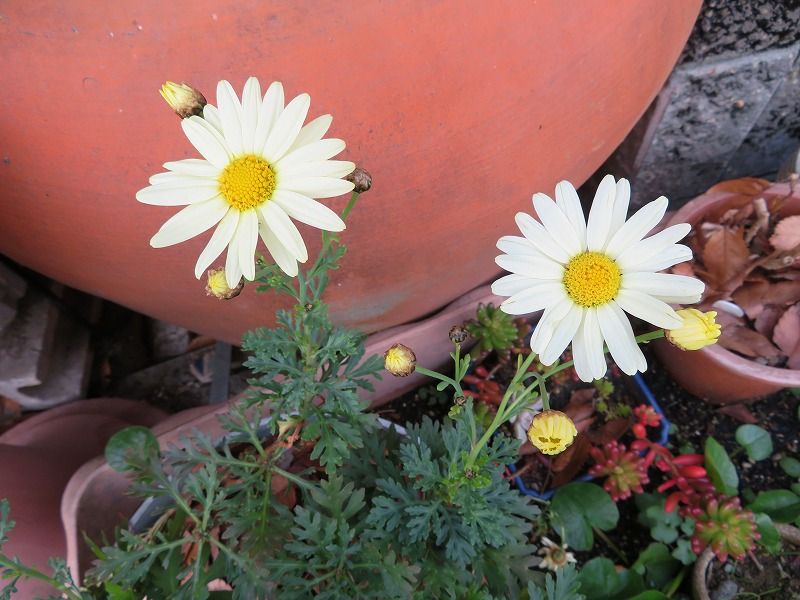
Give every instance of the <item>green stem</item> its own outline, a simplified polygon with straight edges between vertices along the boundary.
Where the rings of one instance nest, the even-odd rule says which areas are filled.
[[[280,475],[292,482],[299,487],[306,489],[311,489],[315,486],[309,482],[289,472],[277,467],[273,465],[272,469],[275,473]]]
[[[62,583],[33,568],[17,563],[9,559],[4,555],[0,553],[0,566],[9,570],[14,577],[18,575],[19,577],[29,579],[35,579],[44,582],[63,593],[70,600],[82,600],[82,595],[77,594]],[[3,578],[10,578],[6,572]]]
[[[616,546],[604,532],[595,526],[593,529],[596,535],[602,539],[610,549],[614,551],[621,560],[623,564],[627,565],[628,563],[627,557],[625,555],[618,546]]]
[[[463,395],[463,392],[458,382],[452,378],[442,374],[417,365],[415,371],[435,379],[445,382],[451,386],[456,390],[457,395]]]

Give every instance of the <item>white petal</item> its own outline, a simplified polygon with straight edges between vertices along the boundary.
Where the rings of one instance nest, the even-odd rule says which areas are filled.
[[[540,354],[539,360],[545,365],[548,366],[554,363],[563,353],[569,344],[573,339],[582,320],[583,308],[573,304],[567,313],[560,321],[555,328],[553,335],[546,347]]]
[[[597,316],[602,334],[608,346],[610,354],[622,371],[629,375],[633,375],[639,370],[639,366],[644,362],[644,357],[635,339],[629,320],[614,301],[597,307]]]
[[[635,290],[623,289],[622,288],[615,299],[618,305],[626,312],[658,327],[670,329],[679,328],[682,324],[682,320],[669,305],[651,296]]]
[[[514,294],[501,303],[500,308],[508,314],[515,315],[520,315],[527,314],[539,311],[555,305],[565,297],[565,293],[563,287],[560,282],[534,282],[525,289]]]
[[[217,167],[221,169],[227,165],[231,157],[226,144],[219,132],[209,123],[197,116],[192,116],[182,120],[181,125],[187,137],[204,158]]]
[[[242,144],[244,152],[251,153],[255,150],[254,141],[261,105],[261,91],[258,79],[254,77],[249,77],[244,87],[242,97],[242,111],[241,115],[242,127]]]
[[[301,262],[305,262],[308,258],[307,250],[301,235],[294,224],[278,204],[271,202],[267,202],[261,205],[260,209],[264,222],[269,230],[277,237],[283,247],[291,253],[295,258]]]
[[[493,294],[500,296],[511,296],[529,288],[538,283],[531,278],[515,274],[511,274],[501,277],[492,283],[491,288]]]
[[[187,240],[205,231],[220,221],[231,206],[219,196],[210,200],[188,206],[166,221],[150,241],[151,247],[158,248],[173,245]]]
[[[531,349],[540,354],[546,348],[553,336],[554,331],[560,322],[575,304],[565,296],[562,300],[546,308],[535,329],[531,337]]]
[[[564,268],[562,265],[544,257],[541,258],[533,256],[513,255],[501,255],[496,257],[495,262],[502,268],[510,272],[542,280],[560,280],[563,278]]]
[[[550,197],[544,194],[538,193],[533,195],[533,201],[534,207],[543,225],[556,241],[568,254],[573,256],[578,254],[583,250],[582,245],[578,238],[576,233],[569,220],[561,210]]]
[[[623,226],[626,221],[630,197],[630,185],[627,179],[621,178],[616,184],[613,212],[611,217],[610,232],[616,232]]]
[[[149,180],[150,185],[162,185],[174,187],[191,187],[195,185],[207,186],[211,184],[217,184],[217,179],[213,177],[190,175],[169,171],[152,175]],[[209,164],[206,161],[200,161]]]
[[[276,203],[291,217],[303,223],[328,231],[337,232],[345,229],[345,224],[337,214],[326,206],[312,199],[300,194],[286,190],[278,189],[274,194],[271,201]]]
[[[257,152],[263,148],[274,125],[284,108],[284,92],[281,82],[273,82],[268,89],[265,95],[259,111],[257,128],[254,137],[254,147]]]
[[[346,180],[329,177],[283,177],[281,172],[279,187],[284,189],[315,198],[329,198],[338,196],[349,192],[354,189],[354,183]]]
[[[572,346],[576,372],[582,381],[591,382],[604,376],[607,369],[604,352],[603,341],[595,308],[589,308],[584,311],[582,323],[573,341]]]
[[[207,103],[203,109],[203,119],[213,127],[221,136],[223,133],[223,129],[222,124],[218,110],[216,106]]]
[[[215,166],[206,160],[198,159],[184,159],[184,160],[168,162],[163,164],[164,168],[168,169],[176,173],[201,177],[216,177],[221,173],[221,169]]]
[[[251,281],[255,278],[255,250],[258,239],[259,219],[255,210],[249,210],[241,213],[240,221],[237,228],[238,250],[238,258],[244,278]]]
[[[638,268],[633,269],[635,266],[645,262],[658,255],[670,246],[687,235],[691,231],[691,226],[685,223],[681,223],[668,227],[661,231],[630,246],[619,254],[616,259],[621,268],[625,269],[642,270],[646,269]]]
[[[332,116],[328,114],[316,118],[302,127],[295,141],[289,149],[287,153],[313,142],[320,140],[327,132],[332,122]]]
[[[218,186],[214,180],[213,184],[192,183],[191,185],[177,184],[161,184],[144,188],[136,193],[136,199],[145,204],[164,206],[183,206],[205,201],[219,195]]]
[[[587,223],[587,250],[592,251],[603,251],[609,239],[611,222],[614,210],[616,185],[613,175],[606,175],[599,185],[589,212]]]
[[[228,247],[225,268],[226,282],[230,288],[235,288],[240,282],[242,275],[242,269],[239,260],[239,255],[238,251],[239,245],[239,240],[236,234],[239,231],[237,226],[237,231],[234,235]]]
[[[692,252],[690,248],[681,244],[672,244],[658,254],[645,261],[635,264],[633,268],[623,268],[624,272],[646,271],[651,272],[660,271],[668,268],[676,264],[687,261],[692,259]]]
[[[527,238],[520,236],[503,236],[497,242],[496,247],[505,253],[510,254],[546,258]]]
[[[195,269],[195,276],[199,279],[203,273],[219,256],[231,241],[238,225],[240,212],[231,208],[216,228],[211,238],[199,257]]]
[[[682,275],[659,273],[639,272],[623,273],[622,282],[622,289],[638,291],[658,298],[665,302],[686,303],[693,303],[698,301],[704,290],[705,286],[703,282],[695,278]]]
[[[625,250],[638,242],[659,223],[666,211],[668,204],[667,199],[662,196],[639,209],[621,228],[614,233],[606,248],[606,253],[614,259]]]
[[[241,117],[242,113],[242,107],[238,98],[230,83],[225,80],[221,80],[217,86],[217,98],[219,114],[222,125],[225,140],[230,151],[235,155],[243,153],[242,127]]]
[[[531,216],[525,213],[520,212],[515,215],[515,220],[523,235],[541,252],[559,263],[564,264],[570,260],[571,256],[558,244],[555,241],[548,231],[537,221]]]
[[[298,271],[298,264],[296,259],[282,244],[272,231],[262,222],[259,227],[259,233],[270,254],[280,268],[288,275],[293,277],[297,275]]]
[[[327,161],[313,161],[290,164],[280,169],[280,177],[291,178],[306,177],[311,176],[340,178],[351,173],[355,168],[355,163],[349,161],[345,161],[325,160]]]
[[[300,94],[289,103],[279,116],[267,139],[266,143],[263,148],[263,156],[272,163],[278,162],[295,141],[305,119],[310,105],[310,96],[306,94]]]
[[[586,250],[586,221],[578,195],[573,185],[568,181],[561,181],[556,186],[555,197],[556,195],[556,203],[572,225],[581,247],[581,251]]]
[[[289,165],[295,164],[299,162],[306,162],[324,160],[329,159],[344,150],[345,146],[344,141],[334,138],[329,138],[307,144],[287,154],[276,165],[279,170]]]

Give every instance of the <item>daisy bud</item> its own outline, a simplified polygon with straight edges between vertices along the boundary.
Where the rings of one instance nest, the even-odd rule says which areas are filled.
[[[451,328],[449,332],[449,338],[453,344],[461,344],[466,341],[469,335],[466,329],[462,326],[456,325]]]
[[[367,191],[371,188],[372,182],[371,175],[364,169],[360,167],[356,167],[354,171],[348,175],[344,177],[344,179],[353,183],[354,185],[354,191],[357,193],[362,193]]]
[[[202,116],[202,111],[207,102],[204,96],[196,89],[184,83],[176,83],[168,81],[160,88],[160,93],[164,99],[178,116],[182,118],[187,118],[193,115]]]
[[[532,444],[544,454],[555,455],[564,451],[574,440],[578,433],[572,419],[563,412],[554,410],[545,410],[534,417],[527,433],[528,437]]]
[[[683,323],[679,328],[664,331],[668,341],[679,348],[686,350],[697,350],[709,345],[715,344],[721,333],[721,326],[715,322],[716,312],[710,311],[705,313],[693,308],[689,308],[676,311]]]
[[[219,299],[232,299],[240,294],[245,283],[241,279],[236,287],[230,288],[227,283],[225,269],[221,267],[220,268],[208,270],[207,275],[207,282],[206,291],[209,296],[213,295]]]
[[[415,371],[416,357],[413,351],[405,345],[397,343],[393,345],[385,352],[384,357],[385,361],[384,363],[385,369],[395,376],[402,377],[406,377]]]

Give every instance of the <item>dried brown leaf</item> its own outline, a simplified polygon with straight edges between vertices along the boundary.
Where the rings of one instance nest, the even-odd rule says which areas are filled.
[[[772,185],[768,180],[750,177],[744,177],[718,183],[708,189],[708,192],[730,192],[750,196],[755,196],[760,194]]]
[[[772,338],[774,328],[777,322],[785,311],[783,307],[772,305],[766,305],[755,320],[754,324],[756,331],[757,331],[768,338]]]
[[[710,278],[707,282],[711,287],[723,294],[731,292],[739,286],[749,271],[753,262],[748,248],[744,241],[742,232],[725,229],[720,229],[711,234],[707,240],[703,250],[702,260]]]
[[[796,215],[785,218],[778,222],[772,235],[769,240],[773,247],[777,250],[785,252],[790,251],[800,246],[800,215]]]
[[[734,325],[735,326],[723,327],[719,340],[719,344],[728,349],[748,357],[755,358],[761,357],[770,360],[781,358],[781,351],[771,343],[770,340],[763,335],[747,327]]]
[[[761,280],[751,283],[747,283],[738,289],[732,294],[732,298],[738,306],[742,308],[750,319],[756,319],[763,309],[765,302],[769,301],[767,292],[770,288],[770,284],[765,280]]]
[[[775,326],[773,334],[773,342],[790,358],[787,365],[791,368],[800,368],[800,304],[795,304],[786,310]]]
[[[555,487],[566,484],[574,479],[582,469],[588,458],[591,444],[586,435],[579,434],[576,438],[573,443],[566,451],[555,458],[552,464],[552,469],[555,474],[552,485]]]

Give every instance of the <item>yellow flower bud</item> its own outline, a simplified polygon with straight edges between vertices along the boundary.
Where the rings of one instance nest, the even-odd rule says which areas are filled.
[[[232,288],[228,287],[224,268],[220,268],[208,270],[207,275],[207,284],[206,289],[207,295],[212,295],[218,298],[227,300],[238,296],[241,292],[245,283],[241,280],[236,287]]]
[[[196,89],[184,83],[175,83],[169,81],[162,85],[160,92],[163,98],[176,113],[182,118],[187,118],[193,115],[201,116],[203,109],[207,102],[204,96]]]
[[[384,354],[385,364],[384,362],[385,369],[395,376],[401,377],[405,377],[411,374],[415,369],[416,361],[416,357],[413,351],[404,345],[399,343],[391,346]]]
[[[674,345],[684,350],[697,350],[716,343],[721,333],[721,326],[715,322],[716,312],[710,311],[705,313],[693,308],[689,308],[676,311],[681,318],[683,322],[680,328],[665,331],[666,338]]]
[[[562,412],[554,410],[545,410],[534,417],[530,426],[527,431],[528,437],[532,444],[544,454],[555,455],[564,451],[573,441],[577,434],[577,430],[571,418]]]

